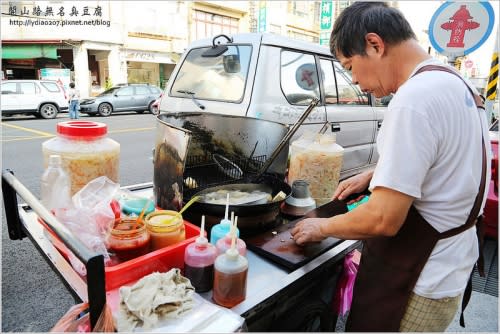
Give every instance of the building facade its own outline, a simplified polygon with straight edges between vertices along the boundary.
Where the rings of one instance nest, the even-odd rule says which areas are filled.
[[[61,81],[66,85],[73,80],[79,89],[82,97],[95,95],[109,86],[126,83],[148,83],[164,88],[176,63],[187,46],[192,41],[217,35],[250,32],[269,32],[315,43],[327,44],[333,22],[342,10],[350,5],[353,1],[205,1],[143,1],[131,3],[126,1],[18,1],[2,2],[1,30],[2,48],[2,79],[39,79],[51,74],[51,79],[64,75]],[[417,32],[424,47],[430,46],[427,35]],[[392,0],[391,5],[397,6],[397,2]]]

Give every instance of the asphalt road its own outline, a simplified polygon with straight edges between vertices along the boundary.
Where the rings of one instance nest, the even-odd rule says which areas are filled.
[[[2,198],[2,332],[47,332],[75,302],[62,283],[28,238],[14,241],[9,240]],[[2,118],[2,170],[7,168],[13,170],[17,178],[39,199],[40,180],[43,170],[42,143],[56,134],[56,123],[69,120],[68,113],[63,113],[53,120],[36,119],[32,117],[24,116]],[[108,136],[121,144],[120,161],[120,185],[128,185],[152,181],[153,177],[152,150],[156,132],[156,120],[152,114],[123,113],[105,118],[82,116],[81,119],[103,122],[108,125]]]

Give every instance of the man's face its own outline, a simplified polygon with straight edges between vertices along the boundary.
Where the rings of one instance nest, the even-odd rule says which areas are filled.
[[[391,92],[384,80],[387,74],[383,67],[383,62],[375,50],[370,50],[370,47],[367,47],[367,55],[354,55],[348,58],[343,56],[341,52],[337,52],[337,58],[345,69],[351,71],[353,83],[358,84],[363,92],[372,94],[376,97],[381,97],[389,95]]]

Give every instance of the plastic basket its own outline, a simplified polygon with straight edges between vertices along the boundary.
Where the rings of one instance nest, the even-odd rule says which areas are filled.
[[[200,228],[184,220],[186,239],[183,241],[167,247],[153,251],[136,258],[110,266],[105,266],[105,287],[106,291],[110,291],[128,283],[136,281],[149,274],[155,272],[166,272],[173,268],[184,269],[184,255],[185,249],[188,245],[196,240],[200,233]],[[43,220],[39,218],[38,221],[42,224],[49,234],[51,241],[61,254],[67,259],[70,251],[51,229],[47,226]]]

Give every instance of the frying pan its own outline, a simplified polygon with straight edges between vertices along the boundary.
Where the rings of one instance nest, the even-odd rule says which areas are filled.
[[[232,183],[214,187],[207,188],[193,195],[203,198],[204,194],[220,190],[224,190],[233,191],[231,190],[252,191],[256,190],[267,192],[271,191],[272,197],[276,196],[282,190],[288,197],[291,192],[291,187],[281,179],[272,174],[266,174],[267,170],[281,151],[315,107],[320,101],[314,97],[308,107],[297,121],[289,130],[277,146],[269,158],[256,175],[244,175],[244,182]],[[274,220],[279,213],[279,208],[284,199],[278,201],[262,204],[250,204],[230,205],[230,211],[234,211],[239,218],[238,222],[240,227],[244,227],[245,223],[240,217],[250,216],[259,217],[259,215],[268,215],[267,219]],[[205,203],[200,200],[192,205],[188,212],[203,214],[209,216],[223,217],[225,212],[225,204],[219,204]],[[195,219],[190,221],[200,221]]]

